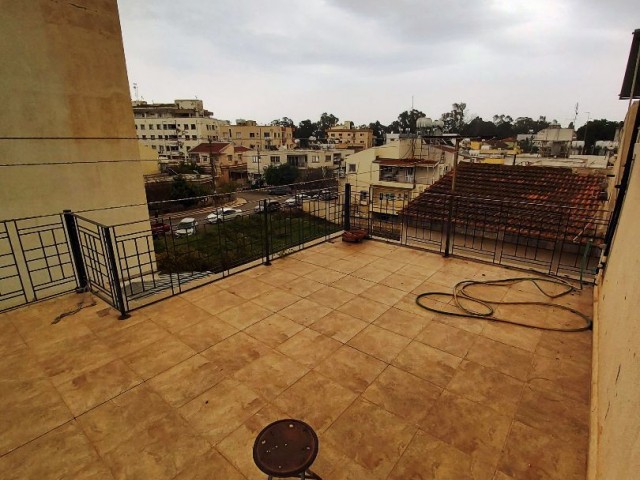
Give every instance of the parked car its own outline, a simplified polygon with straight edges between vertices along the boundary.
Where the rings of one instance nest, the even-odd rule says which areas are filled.
[[[338,195],[337,191],[333,190],[323,190],[318,194],[317,198],[320,200],[330,200],[337,199]]]
[[[284,207],[291,208],[298,207],[302,205],[304,200],[301,195],[296,195],[294,196],[289,198],[284,201],[283,204]]]
[[[198,223],[196,219],[191,217],[187,217],[182,219],[176,227],[174,234],[177,238],[190,236],[195,234]]]
[[[216,212],[212,213],[207,216],[207,222],[214,224],[220,222],[229,220],[237,217],[241,215],[242,211],[238,209],[230,208],[219,208]]]
[[[171,226],[170,225],[159,220],[154,220],[151,224],[151,229],[152,235],[155,239],[161,235],[162,235],[171,230]]]
[[[272,186],[267,189],[269,195],[287,195],[292,193],[291,187],[287,186]]]
[[[280,202],[273,200],[268,200],[270,199],[266,200],[267,210],[269,212],[273,212],[278,211],[282,208]],[[264,211],[264,202],[260,202],[254,209],[255,214],[256,213],[260,213]]]

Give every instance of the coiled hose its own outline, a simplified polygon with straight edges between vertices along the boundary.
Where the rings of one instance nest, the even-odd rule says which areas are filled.
[[[591,329],[592,319],[578,310],[552,302],[517,302],[493,301],[475,296],[468,292],[469,288],[476,285],[483,286],[511,286],[519,283],[530,282],[534,284],[540,292],[550,299],[556,299],[579,289],[564,280],[540,277],[514,277],[505,279],[481,281],[467,280],[457,283],[453,288],[452,293],[446,292],[427,292],[420,294],[416,297],[416,304],[426,310],[440,314],[458,317],[476,318],[498,322],[511,324],[534,329],[567,332],[577,332]],[[584,321],[584,325],[577,327],[552,327],[532,325],[513,320],[494,316],[495,310],[492,305],[535,305],[565,310],[575,315]],[[443,310],[421,303],[421,299],[428,297],[453,297],[455,305],[461,312],[454,312]],[[543,284],[559,285],[564,288],[558,293],[551,293],[543,288]],[[479,309],[463,305],[460,301],[468,302],[479,307]]]

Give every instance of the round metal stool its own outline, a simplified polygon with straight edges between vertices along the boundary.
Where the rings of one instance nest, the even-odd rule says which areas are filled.
[[[309,469],[315,460],[318,453],[318,439],[316,434],[309,425],[299,420],[291,419],[284,419],[272,423],[266,427],[258,434],[253,447],[253,456],[256,466],[263,472],[268,475],[268,479],[277,478],[293,478],[322,480],[319,476]]]

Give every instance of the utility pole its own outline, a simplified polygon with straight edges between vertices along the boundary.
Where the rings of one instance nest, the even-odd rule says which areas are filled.
[[[209,156],[211,169],[212,181],[212,185],[214,196],[216,192],[216,168],[213,154],[212,137],[208,135],[209,151],[210,155]]]

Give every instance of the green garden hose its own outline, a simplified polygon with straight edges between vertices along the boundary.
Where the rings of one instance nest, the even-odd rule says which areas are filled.
[[[532,282],[542,294],[551,299],[556,299],[579,289],[563,280],[541,277],[514,277],[501,280],[476,281],[468,280],[457,283],[453,288],[452,293],[446,292],[427,292],[420,294],[416,297],[416,303],[423,309],[440,314],[458,317],[477,318],[492,321],[517,325],[528,328],[544,330],[567,332],[577,332],[591,329],[592,323],[591,318],[579,311],[570,307],[550,302],[517,302],[491,301],[471,294],[466,290],[474,285],[485,286],[511,286],[519,283]],[[491,305],[534,305],[565,310],[575,315],[585,322],[583,326],[573,328],[537,326],[519,322],[511,319],[499,318],[494,316],[495,310]],[[461,312],[453,312],[439,309],[421,303],[421,299],[429,297],[444,297],[453,298],[456,306]],[[550,293],[543,288],[544,284],[559,285],[565,288],[558,293]],[[475,309],[461,304],[462,301],[477,305],[481,309]]]

